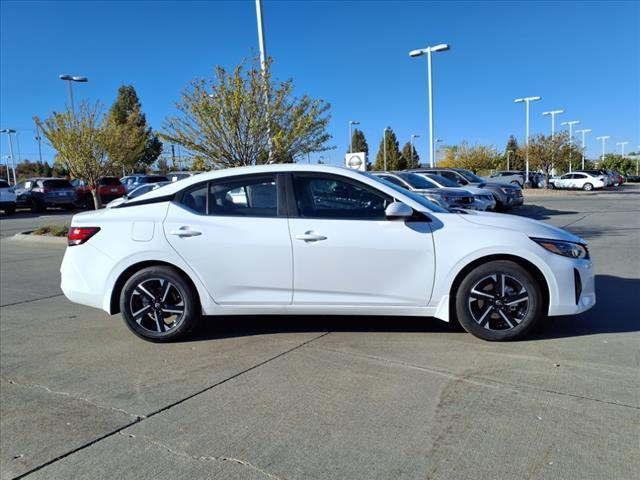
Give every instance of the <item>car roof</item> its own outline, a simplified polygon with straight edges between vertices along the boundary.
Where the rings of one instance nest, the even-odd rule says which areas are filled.
[[[140,199],[144,198],[145,200],[172,195],[177,192],[190,187],[207,181],[241,175],[262,174],[290,172],[332,173],[361,180],[366,178],[360,171],[340,166],[309,164],[301,164],[287,163],[285,164],[276,164],[253,166],[248,166],[220,169],[202,173],[198,175],[191,176],[177,182],[173,182],[160,189],[153,190],[141,196],[131,200],[131,204],[135,203]]]

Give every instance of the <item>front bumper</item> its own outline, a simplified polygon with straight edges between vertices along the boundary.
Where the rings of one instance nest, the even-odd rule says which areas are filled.
[[[557,283],[558,294],[554,301],[550,302],[548,316],[568,315],[579,314],[593,307],[596,303],[595,280],[591,260],[573,260],[566,258],[561,258],[562,262],[561,268],[555,268],[555,272]]]

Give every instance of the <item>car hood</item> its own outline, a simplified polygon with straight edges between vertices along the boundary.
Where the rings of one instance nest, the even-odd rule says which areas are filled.
[[[484,189],[472,186],[466,186],[464,187],[455,188],[451,187],[451,188],[457,191],[460,191],[466,193],[470,193],[473,195],[484,195],[491,196],[493,195],[491,191]]]
[[[433,188],[429,189],[417,189],[413,191],[416,193],[422,195],[430,194],[439,195],[446,195],[459,197],[463,197],[470,196],[470,193],[463,189],[453,188]]]
[[[467,211],[459,216],[469,222],[474,224],[504,229],[518,231],[523,233],[530,237],[553,239],[585,244],[587,243],[585,240],[562,229],[539,221],[519,216],[500,213],[471,211]]]

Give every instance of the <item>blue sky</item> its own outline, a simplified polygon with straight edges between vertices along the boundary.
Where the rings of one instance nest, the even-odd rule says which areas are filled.
[[[359,120],[374,155],[386,125],[391,126],[403,144],[413,132],[422,136],[415,143],[423,161],[427,159],[428,119],[427,115],[426,58],[409,58],[408,50],[449,42],[452,50],[434,55],[435,133],[448,145],[464,140],[503,147],[510,133],[524,138],[524,106],[512,103],[515,97],[541,95],[543,100],[532,105],[531,132],[550,132],[550,118],[540,115],[544,110],[565,109],[557,121],[581,120],[580,127],[594,130],[586,137],[589,157],[600,153],[599,135],[611,135],[606,151],[620,151],[615,142],[629,141],[627,152],[640,146],[640,2],[392,2],[266,1],[263,7],[268,54],[275,58],[274,73],[278,78],[293,78],[297,91],[332,103],[331,132],[336,149],[322,154],[333,163],[341,162],[348,143],[348,120]],[[0,127],[18,129],[22,157],[37,160],[32,118],[62,109],[67,101],[66,85],[56,77],[62,73],[88,76],[90,83],[76,85],[74,97],[102,101],[108,109],[120,84],[134,84],[150,124],[158,130],[190,79],[211,75],[214,65],[232,66],[258,49],[254,1],[226,2],[118,1],[55,2],[1,1]],[[2,134],[0,148],[2,156],[8,153],[8,139]],[[53,150],[45,146],[44,159],[53,160]]]

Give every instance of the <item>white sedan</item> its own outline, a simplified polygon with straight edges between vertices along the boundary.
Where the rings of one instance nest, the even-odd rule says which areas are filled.
[[[568,189],[581,189],[587,191],[603,188],[606,186],[607,180],[604,176],[598,176],[582,172],[578,172],[574,173],[568,173],[558,178],[553,178],[549,180],[549,188]]]
[[[458,321],[471,334],[487,340],[507,340],[522,336],[546,316],[579,314],[595,305],[594,274],[585,241],[559,228],[521,217],[483,212],[451,213],[440,208],[419,195],[359,171],[329,166],[284,164],[220,170],[191,177],[150,192],[112,208],[74,215],[61,271],[63,293],[72,301],[120,314],[134,334],[152,341],[168,341],[184,337],[203,315],[287,314],[292,315],[399,315],[433,317],[446,321]]]

